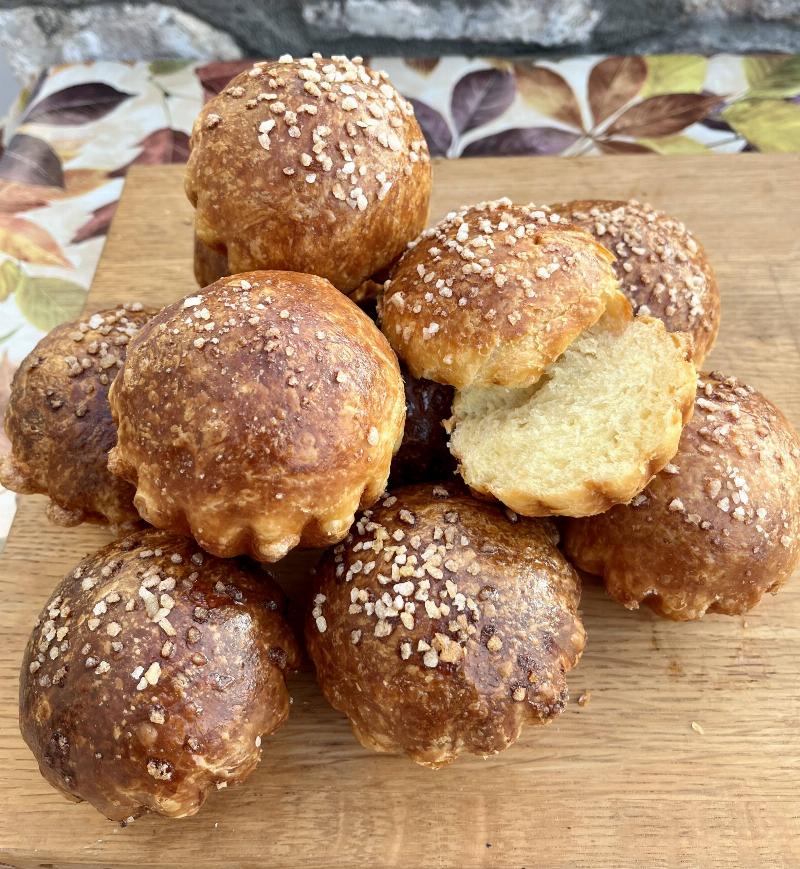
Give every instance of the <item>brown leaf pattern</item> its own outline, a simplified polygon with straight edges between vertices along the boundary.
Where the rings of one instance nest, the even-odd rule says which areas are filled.
[[[61,158],[45,140],[23,133],[17,133],[11,140],[0,158],[0,178],[29,185],[38,185],[48,187],[64,187],[64,177]]]
[[[54,192],[59,188],[51,188],[39,187],[10,181],[0,180],[0,213],[19,213],[44,206],[49,202],[49,193]]]
[[[412,58],[406,58],[405,62],[407,66],[424,75],[429,75],[439,64],[439,57],[414,57]]]
[[[89,82],[66,88],[51,94],[29,108],[24,118],[26,123],[43,123],[55,125],[75,125],[97,120],[117,108],[121,103],[130,98],[133,94],[121,91],[103,82]]]
[[[530,128],[513,128],[473,141],[462,150],[462,156],[508,156],[531,155],[553,155],[561,153],[579,139],[579,134],[551,127],[534,127]]]
[[[570,85],[562,76],[548,68],[519,61],[514,67],[518,90],[525,101],[540,112],[575,128],[582,129],[583,125],[580,106]]]
[[[0,213],[0,251],[16,259],[45,266],[71,266],[70,262],[66,258],[58,243],[47,230],[27,219]]]
[[[0,179],[0,213],[20,213],[45,206],[49,204],[69,197],[82,195],[95,189],[105,183],[109,178],[103,170],[87,169],[67,169],[63,174],[63,187],[51,186],[41,186]]]
[[[119,202],[113,201],[95,210],[88,221],[77,231],[71,241],[73,245],[87,240],[93,238],[107,234],[114,213]]]
[[[431,156],[436,157],[442,157],[447,155],[453,139],[453,135],[447,122],[440,112],[422,101],[411,98],[411,102],[414,107],[416,116],[427,142]]]
[[[597,63],[592,69],[588,79],[587,90],[588,100],[595,123],[600,124],[637,96],[647,78],[647,67],[643,58],[635,56],[625,57],[609,57]]]
[[[217,61],[202,65],[196,68],[195,72],[203,88],[204,99],[206,102],[224,89],[231,79],[251,65],[251,61],[241,60],[237,61]]]
[[[138,143],[141,150],[138,156],[129,163],[111,173],[111,177],[120,177],[125,175],[131,165],[155,165],[167,163],[183,163],[188,159],[189,151],[189,136],[183,131],[166,128],[152,132]]]
[[[723,101],[719,96],[700,94],[667,94],[647,99],[630,107],[617,118],[608,128],[607,133],[634,137],[654,137],[671,135],[700,120]]]
[[[602,153],[618,155],[627,154],[641,154],[654,153],[651,149],[639,143],[621,140],[607,139],[597,139],[596,144]]]

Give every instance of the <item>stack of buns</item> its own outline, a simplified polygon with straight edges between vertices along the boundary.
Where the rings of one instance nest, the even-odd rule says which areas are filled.
[[[242,781],[259,762],[262,743],[289,715],[288,676],[300,666],[300,648],[285,617],[284,595],[258,562],[276,562],[298,547],[324,547],[306,609],[305,643],[322,691],[365,747],[438,767],[465,753],[490,756],[515,743],[525,723],[548,723],[565,708],[567,677],[585,648],[577,567],[603,576],[610,596],[632,609],[644,602],[671,620],[743,612],[785,582],[800,561],[800,439],[777,407],[729,375],[696,372],[718,333],[720,293],[703,249],[682,223],[637,202],[602,200],[538,206],[503,199],[462,207],[426,230],[432,176],[427,147],[408,101],[359,59],[313,57],[255,63],[205,106],[195,124],[185,190],[196,210],[195,270],[200,286],[158,312],[127,304],[59,327],[41,341],[16,373],[4,424],[13,450],[0,465],[0,480],[12,490],[48,494],[53,522],[104,522],[120,537],[70,570],[46,605],[31,635],[21,671],[20,724],[45,778],[59,790],[124,823],[148,810],[176,818],[195,813],[211,790]],[[364,310],[377,291],[377,324]]]

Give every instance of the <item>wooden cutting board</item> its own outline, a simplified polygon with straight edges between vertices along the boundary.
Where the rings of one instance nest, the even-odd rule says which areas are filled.
[[[605,597],[595,581],[586,582],[582,608],[589,636],[587,651],[570,680],[573,701],[550,727],[526,730],[516,747],[493,759],[466,758],[435,773],[403,759],[369,754],[355,742],[343,717],[326,706],[307,667],[291,684],[294,705],[288,724],[266,742],[263,763],[244,785],[213,794],[199,816],[179,822],[146,816],[123,830],[86,805],[70,805],[44,783],[17,730],[17,673],[28,632],[57,580],[85,554],[107,541],[108,533],[95,528],[61,529],[46,523],[42,497],[23,498],[0,568],[0,861],[17,866],[344,866],[379,867],[800,866],[800,578],[744,618],[707,617],[702,623],[673,624],[645,612],[630,613]],[[709,365],[744,378],[765,392],[800,426],[800,158],[749,154],[728,156],[478,159],[436,163],[432,219],[463,203],[502,196],[544,202],[579,197],[642,197],[685,220],[707,245],[723,291],[723,326]],[[90,295],[89,309],[134,299],[161,305],[193,290],[191,212],[182,192],[181,166],[132,168]],[[310,555],[277,566],[286,587],[304,584]],[[591,691],[591,703],[581,708],[573,698]]]

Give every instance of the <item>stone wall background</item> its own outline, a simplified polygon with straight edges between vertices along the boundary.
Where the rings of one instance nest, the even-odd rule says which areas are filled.
[[[618,53],[756,51],[800,52],[800,0],[460,0],[210,0],[165,0],[161,2],[62,0],[0,0],[0,47],[18,77],[24,78],[47,64],[99,58],[113,59],[266,56],[288,52],[299,55],[312,51],[415,56],[450,54],[515,54]]]

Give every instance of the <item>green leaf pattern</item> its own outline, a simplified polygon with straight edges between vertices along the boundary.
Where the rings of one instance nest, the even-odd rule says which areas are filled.
[[[764,55],[754,55],[743,59],[743,65],[745,76],[749,85],[748,98],[752,99],[767,98],[782,98],[793,97],[800,94],[800,56]]]
[[[778,152],[800,152],[800,104],[787,101],[771,99],[746,99],[733,104],[722,111],[722,117],[745,139],[752,143],[758,150]]]
[[[18,307],[28,322],[38,329],[47,332],[64,321],[76,318],[81,313],[87,291],[80,285],[62,278],[24,275],[16,288],[15,296]]]
[[[706,80],[708,59],[698,55],[654,55],[646,58],[647,77],[640,96],[646,98],[672,93],[700,93]]]

